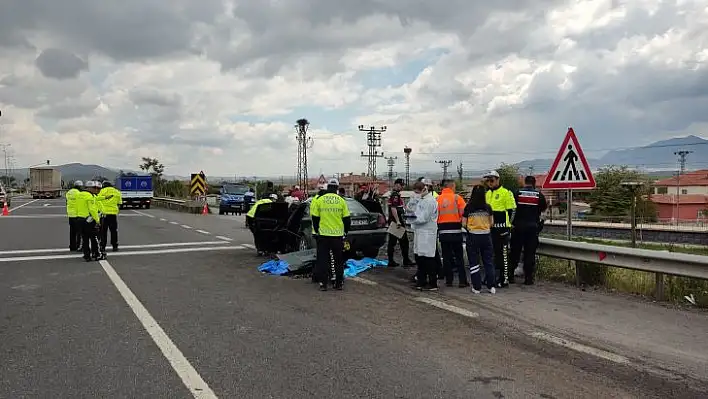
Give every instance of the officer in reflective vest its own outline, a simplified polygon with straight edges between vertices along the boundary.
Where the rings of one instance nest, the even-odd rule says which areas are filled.
[[[351,226],[350,213],[345,199],[338,195],[339,180],[331,179],[327,185],[327,193],[312,201],[310,208],[310,213],[312,218],[313,232],[317,234],[317,248],[316,281],[319,282],[320,290],[326,291],[331,271],[333,265],[335,278],[334,289],[342,290],[343,284],[344,258],[344,240]]]
[[[80,250],[81,246],[81,227],[82,225],[77,216],[77,197],[80,193],[83,186],[83,182],[78,180],[74,182],[74,183],[72,188],[67,191],[65,195],[66,201],[66,209],[69,222],[69,248],[72,252]]]
[[[444,274],[446,282],[446,286],[452,287],[454,278],[453,271],[457,269],[459,288],[469,287],[464,266],[462,223],[461,224],[465,206],[465,201],[461,196],[455,193],[455,184],[454,180],[444,180],[442,183],[443,189],[441,194],[437,197],[438,211],[438,217],[437,219],[439,239],[441,247]]]
[[[525,179],[525,186],[514,194],[517,206],[516,213],[512,221],[513,229],[511,237],[510,254],[510,265],[513,270],[520,260],[522,251],[523,252],[524,285],[532,285],[534,282],[534,277],[536,266],[536,252],[539,242],[538,238],[542,225],[541,214],[547,210],[547,202],[545,197],[540,191],[536,189],[536,180],[534,176],[527,176]]]
[[[492,171],[484,176],[489,189],[486,194],[486,201],[491,206],[493,214],[493,223],[491,231],[495,257],[495,263],[497,271],[497,286],[501,288],[506,287],[513,282],[513,269],[510,271],[509,258],[509,245],[511,224],[516,206],[513,193],[500,185],[500,177],[497,171]]]
[[[110,230],[112,250],[114,252],[118,251],[118,224],[117,217],[119,213],[119,207],[122,203],[122,196],[120,191],[113,187],[110,182],[104,181],[101,189],[96,198],[102,209],[103,219],[102,218],[100,237],[101,252],[105,254],[108,237],[108,231]]]
[[[98,260],[100,256],[99,251],[97,237],[97,227],[100,222],[100,216],[99,216],[94,194],[91,190],[97,192],[97,182],[89,181],[85,185],[85,189],[78,194],[76,198],[77,210],[77,216],[80,220],[82,231],[82,237],[83,257],[85,261]]]

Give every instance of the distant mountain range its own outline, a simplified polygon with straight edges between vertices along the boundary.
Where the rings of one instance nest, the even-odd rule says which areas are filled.
[[[623,165],[662,175],[666,174],[666,171],[675,171],[678,167],[678,157],[674,152],[683,150],[694,151],[687,156],[686,169],[692,170],[708,168],[708,140],[691,135],[685,137],[673,138],[652,143],[645,146],[610,151],[598,159],[588,159],[591,168],[596,169],[611,165]],[[532,169],[535,174],[545,173],[550,169],[553,159],[535,159],[520,162],[516,164],[523,173]]]
[[[694,151],[687,156],[686,169],[691,170],[708,168],[708,140],[692,135],[684,137],[676,138],[655,142],[646,146],[610,151],[598,159],[587,159],[592,169],[610,165],[627,165],[633,168],[637,168],[658,177],[670,176],[672,171],[676,170],[678,165],[678,156],[673,153],[681,150]],[[64,181],[79,180],[88,180],[98,176],[113,180],[119,174],[120,170],[92,164],[71,163],[63,165],[53,166],[61,171]],[[533,159],[520,162],[516,165],[522,173],[544,174],[549,170],[553,159]],[[28,169],[14,169],[11,174],[19,183],[28,178]],[[434,179],[440,179],[443,174],[439,171],[422,172],[417,171],[411,173],[416,176],[424,176]],[[465,177],[480,176],[487,171],[465,170]],[[165,175],[166,180],[187,180],[188,176]],[[207,176],[213,181],[232,180],[234,176],[229,177]],[[123,172],[135,172],[134,170],[124,169]],[[281,177],[269,177],[275,181]],[[457,176],[453,169],[451,176]],[[291,183],[287,177],[285,183]]]

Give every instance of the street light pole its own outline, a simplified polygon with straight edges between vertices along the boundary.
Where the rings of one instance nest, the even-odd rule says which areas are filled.
[[[636,194],[638,189],[639,189],[645,184],[641,182],[624,182],[620,185],[626,188],[630,191],[632,195],[631,210],[631,245],[634,249],[636,247],[637,235],[636,210],[637,196]]]

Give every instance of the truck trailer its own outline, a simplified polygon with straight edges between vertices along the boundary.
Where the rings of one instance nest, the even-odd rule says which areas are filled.
[[[125,207],[135,207],[149,209],[153,198],[153,184],[151,175],[121,175],[116,178],[115,187],[121,191],[122,198],[122,202],[119,206],[121,209]]]
[[[62,176],[60,171],[51,167],[37,167],[35,168],[30,168],[30,191],[33,199],[46,198],[61,198],[62,182]]]

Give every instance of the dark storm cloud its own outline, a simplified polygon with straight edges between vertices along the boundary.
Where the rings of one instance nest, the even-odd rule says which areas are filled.
[[[88,63],[72,53],[61,49],[50,48],[44,50],[36,59],[35,64],[42,74],[46,77],[61,80],[74,78],[78,77],[81,71],[88,69]]]

